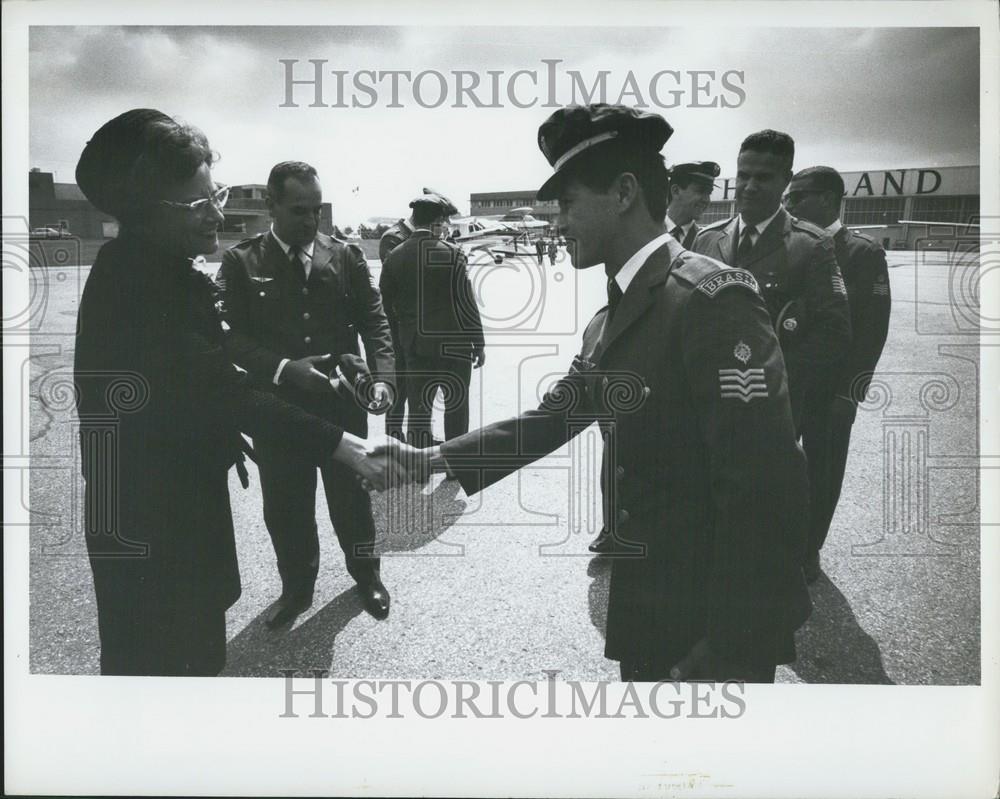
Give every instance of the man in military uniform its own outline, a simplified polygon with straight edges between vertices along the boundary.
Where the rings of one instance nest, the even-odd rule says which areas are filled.
[[[716,162],[704,161],[676,164],[670,169],[669,198],[665,223],[667,228],[679,243],[687,249],[691,248],[700,229],[696,222],[708,207],[713,190],[717,186],[714,182],[721,172],[720,166]]]
[[[405,374],[407,367],[404,349],[400,343],[398,333],[398,320],[391,314],[390,309],[386,308],[387,315],[392,335],[395,358],[395,398],[385,418],[385,432],[402,440],[407,401]],[[399,220],[382,234],[379,244],[379,257],[383,267],[390,253],[413,234],[415,227],[411,213],[409,218]],[[457,207],[443,195],[425,186],[422,191],[423,195],[436,198],[445,205],[448,218],[458,213]]]
[[[272,169],[268,182],[268,205],[273,221],[269,232],[241,242],[225,252],[218,277],[226,320],[230,327],[231,357],[261,385],[319,417],[335,420],[354,435],[367,436],[367,413],[359,404],[332,391],[329,373],[343,356],[359,355],[358,334],[363,338],[369,367],[376,380],[375,391],[385,399],[388,378],[393,374],[393,354],[389,327],[361,249],[317,232],[323,193],[314,167],[300,162],[281,162]],[[282,626],[310,606],[319,563],[319,546],[315,516],[316,469],[295,450],[261,441],[254,443],[262,487],[265,522],[274,546],[283,592],[265,620],[270,627]],[[348,571],[357,582],[367,610],[382,619],[389,611],[389,595],[379,576],[379,559],[372,554],[375,534],[369,495],[349,472],[334,463],[320,468],[332,523],[343,550]]]
[[[800,431],[803,403],[811,385],[823,379],[842,360],[850,344],[850,318],[845,285],[838,267],[831,238],[816,226],[790,216],[781,205],[782,195],[792,175],[795,142],[787,134],[766,129],[745,138],[738,157],[735,196],[737,216],[705,227],[697,236],[692,250],[753,273],[768,307],[781,344],[788,374],[795,428]]]
[[[431,444],[432,399],[439,386],[444,390],[444,426],[445,438],[452,438],[469,431],[469,386],[472,370],[485,364],[484,339],[481,318],[467,273],[467,260],[460,246],[440,239],[454,206],[438,194],[423,194],[411,203],[414,231],[409,238],[390,253],[383,265],[380,284],[388,316],[396,322],[399,345],[407,365],[406,390],[409,403],[408,436],[421,447]]]
[[[847,290],[851,316],[852,344],[844,360],[820,382],[812,394],[806,398],[803,425],[803,443],[808,459],[811,491],[810,534],[805,571],[807,582],[814,582],[820,574],[819,552],[826,538],[840,495],[847,459],[852,428],[859,402],[863,400],[887,338],[891,305],[891,297],[885,251],[873,238],[844,226],[839,218],[841,204],[845,189],[842,176],[832,167],[816,166],[797,172],[789,185],[785,203],[790,213],[822,228],[833,237],[836,255]]]
[[[773,681],[776,664],[795,660],[794,631],[808,616],[810,605],[801,570],[807,488],[804,459],[795,439],[782,355],[754,276],[683,249],[665,228],[667,173],[659,151],[673,131],[662,116],[620,106],[599,104],[559,109],[539,128],[538,144],[555,171],[538,192],[539,199],[557,198],[575,269],[603,263],[608,277],[608,302],[587,325],[580,354],[537,409],[460,437],[428,452],[433,468],[450,468],[470,495],[558,448],[596,421],[601,425],[607,451],[601,487],[612,498],[613,530],[630,551],[612,559],[605,656],[620,661],[623,680],[683,679]]]
[[[669,198],[665,220],[666,228],[683,247],[690,250],[700,229],[697,222],[708,206],[715,185],[714,181],[722,170],[716,162],[705,161],[701,162],[687,162],[674,165],[669,171]],[[606,518],[599,534],[589,546],[589,551],[600,556],[614,552],[615,543]]]

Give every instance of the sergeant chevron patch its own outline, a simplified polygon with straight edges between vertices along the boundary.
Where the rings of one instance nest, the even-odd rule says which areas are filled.
[[[834,274],[831,279],[833,292],[846,296],[847,294],[846,287],[843,278],[840,274]]]
[[[888,284],[884,283],[876,283],[873,287],[873,295],[888,296],[889,292],[889,288]]]
[[[753,291],[759,293],[758,285],[753,275],[745,270],[732,268],[711,276],[702,281],[696,288],[711,298],[726,286],[739,285],[749,288]]]
[[[768,396],[764,368],[752,368],[747,370],[731,369],[719,369],[720,394],[722,399],[737,399],[747,403],[755,398]]]

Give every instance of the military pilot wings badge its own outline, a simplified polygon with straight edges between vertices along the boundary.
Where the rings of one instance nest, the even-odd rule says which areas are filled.
[[[756,398],[768,396],[765,372],[764,368],[750,368],[746,369],[728,368],[719,370],[719,376],[720,394],[723,399],[735,399],[747,403]],[[735,347],[733,351],[734,357],[746,366],[752,356],[751,347],[741,340]]]

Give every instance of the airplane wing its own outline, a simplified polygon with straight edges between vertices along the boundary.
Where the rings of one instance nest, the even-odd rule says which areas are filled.
[[[897,224],[912,224],[921,225],[944,226],[958,226],[970,228],[980,228],[979,224],[968,222],[942,221],[928,220],[899,220]]]

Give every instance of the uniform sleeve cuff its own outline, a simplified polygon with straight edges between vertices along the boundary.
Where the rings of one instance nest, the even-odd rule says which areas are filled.
[[[280,362],[274,374],[273,379],[273,383],[276,385],[280,385],[282,381],[282,374],[285,367],[291,360],[287,358],[283,358]]]

